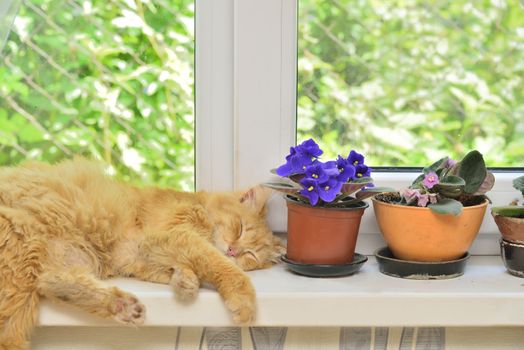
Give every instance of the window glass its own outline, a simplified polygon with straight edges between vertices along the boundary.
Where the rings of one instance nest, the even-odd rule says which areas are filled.
[[[368,154],[368,164],[388,166],[423,166],[445,155],[460,158],[470,149],[478,149],[483,153],[489,166],[524,167],[524,6],[520,0],[439,0],[435,1],[419,0],[299,0],[298,61],[298,141],[314,136],[330,158],[339,152],[353,148]]]
[[[194,69],[194,0],[32,0],[23,2],[3,51],[0,66],[0,165],[11,164],[27,159],[55,161],[77,153],[106,161],[118,176],[126,180],[163,185],[185,190],[193,190],[194,182]]]

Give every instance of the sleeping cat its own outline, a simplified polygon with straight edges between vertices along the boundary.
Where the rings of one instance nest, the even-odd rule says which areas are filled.
[[[131,325],[143,324],[146,309],[133,295],[114,287],[106,287],[100,280],[115,276],[126,276],[153,282],[171,284],[178,299],[191,300],[196,297],[201,282],[208,282],[216,288],[237,323],[250,323],[255,315],[255,291],[249,279],[243,271],[270,267],[284,250],[281,242],[273,236],[265,221],[265,203],[269,194],[267,189],[256,187],[244,193],[184,193],[166,189],[150,188],[143,189],[117,182],[105,176],[97,164],[80,158],[56,164],[30,163],[18,167],[0,168],[0,350],[26,349],[28,337],[35,321],[40,296],[73,305],[90,313]]]

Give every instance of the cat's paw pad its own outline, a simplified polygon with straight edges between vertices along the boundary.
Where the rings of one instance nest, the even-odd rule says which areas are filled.
[[[112,307],[114,314],[113,318],[117,321],[124,324],[129,325],[140,325],[144,323],[145,317],[145,306],[139,302],[137,298],[131,295],[124,295],[116,298],[113,303]]]
[[[198,278],[191,270],[184,268],[175,268],[170,283],[174,290],[176,296],[178,300],[186,302],[193,301],[197,297],[199,290],[200,286],[200,282]]]
[[[233,314],[233,319],[236,324],[243,325],[249,325],[255,320],[256,312],[254,296],[248,295],[250,296],[242,295],[237,295],[232,297],[231,297],[226,301],[226,305]]]

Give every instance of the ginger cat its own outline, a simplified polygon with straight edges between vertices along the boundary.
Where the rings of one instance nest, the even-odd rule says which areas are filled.
[[[171,284],[178,299],[191,300],[196,297],[201,282],[211,283],[222,297],[237,323],[250,323],[255,317],[255,292],[250,280],[243,271],[271,266],[284,251],[280,240],[273,236],[265,221],[265,204],[269,191],[258,186],[244,193],[184,193],[166,189],[150,188],[143,189],[117,182],[105,176],[97,164],[80,158],[55,164],[29,163],[16,167],[0,168],[0,350],[25,349],[28,345],[27,339],[36,320],[37,308],[40,296],[73,305],[90,313],[131,325],[143,324],[146,309],[133,295],[114,287],[106,287],[100,280],[115,276],[126,276],[153,282]]]

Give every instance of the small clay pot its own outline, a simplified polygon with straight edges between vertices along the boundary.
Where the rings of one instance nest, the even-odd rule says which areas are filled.
[[[524,244],[509,241],[502,239],[500,241],[501,252],[501,256],[505,266],[508,272],[513,275],[519,277],[524,277]]]
[[[287,258],[293,262],[313,264],[347,264],[353,261],[354,253],[362,215],[369,204],[360,201],[356,206],[349,208],[329,208],[315,207],[301,203],[289,197],[286,197],[288,210],[288,225]]]
[[[386,203],[374,198],[372,200],[377,221],[390,250],[397,259],[424,262],[449,261],[459,259],[465,255],[479,231],[488,204],[487,200],[478,205],[463,208],[462,213],[458,216],[438,214],[425,207],[406,206]]]
[[[524,243],[524,218],[509,217],[500,215],[492,212],[492,214],[500,232],[504,239],[508,241],[520,243]]]

